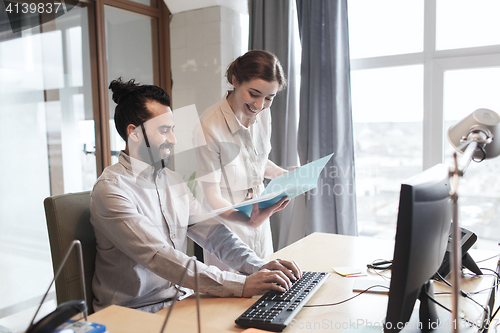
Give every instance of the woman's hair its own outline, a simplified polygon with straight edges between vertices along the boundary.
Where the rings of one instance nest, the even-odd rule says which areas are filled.
[[[170,107],[170,96],[161,88],[154,85],[144,85],[136,83],[134,79],[123,82],[121,77],[110,83],[109,88],[112,92],[112,99],[117,104],[114,116],[115,126],[120,136],[127,142],[127,128],[130,123],[137,127],[153,117],[146,105],[149,102],[155,101],[163,105]]]
[[[226,73],[227,81],[234,86],[233,79],[238,83],[243,83],[255,79],[261,79],[268,82],[278,81],[279,86],[279,91],[286,87],[287,82],[279,59],[273,54],[267,51],[261,50],[252,50],[239,57],[230,64],[227,69]]]

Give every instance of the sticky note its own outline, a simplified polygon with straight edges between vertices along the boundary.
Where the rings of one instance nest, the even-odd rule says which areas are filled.
[[[331,269],[336,273],[344,277],[353,276],[355,275],[358,276],[362,274],[362,272],[361,270],[357,268],[347,267],[335,267]]]

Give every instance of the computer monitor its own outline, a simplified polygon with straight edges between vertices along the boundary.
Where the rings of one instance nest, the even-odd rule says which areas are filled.
[[[452,207],[449,194],[450,186],[448,167],[443,164],[438,164],[410,178],[401,185],[399,208],[388,305],[384,331],[388,333],[395,333],[401,331],[409,322],[416,303],[417,297],[420,301],[419,321],[420,331],[427,332],[437,327],[438,320],[436,305],[430,299],[428,295],[432,295],[432,278],[441,265],[447,246],[452,214]]]

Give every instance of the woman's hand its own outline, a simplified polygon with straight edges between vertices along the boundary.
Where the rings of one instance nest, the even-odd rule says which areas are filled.
[[[268,207],[264,208],[259,208],[257,203],[253,204],[253,209],[250,218],[247,223],[248,226],[252,228],[256,228],[260,226],[265,220],[275,213],[283,209],[288,205],[289,201],[286,196],[284,197],[276,203]]]

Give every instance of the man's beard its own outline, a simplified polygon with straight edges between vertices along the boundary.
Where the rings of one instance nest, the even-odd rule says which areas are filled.
[[[169,143],[165,143],[160,145],[158,154],[160,157],[160,162],[162,167],[166,167],[170,165],[171,161],[171,157],[173,144]],[[170,152],[166,157],[162,158],[161,159],[162,155],[160,152],[165,149],[168,149]],[[156,165],[155,163],[155,167],[156,169]]]
[[[141,160],[153,166],[157,170],[169,166],[171,162],[171,151],[174,144],[168,143],[164,143],[157,147],[146,147],[145,145],[140,149],[139,154]],[[162,158],[162,152],[165,148],[170,150],[170,154]]]

